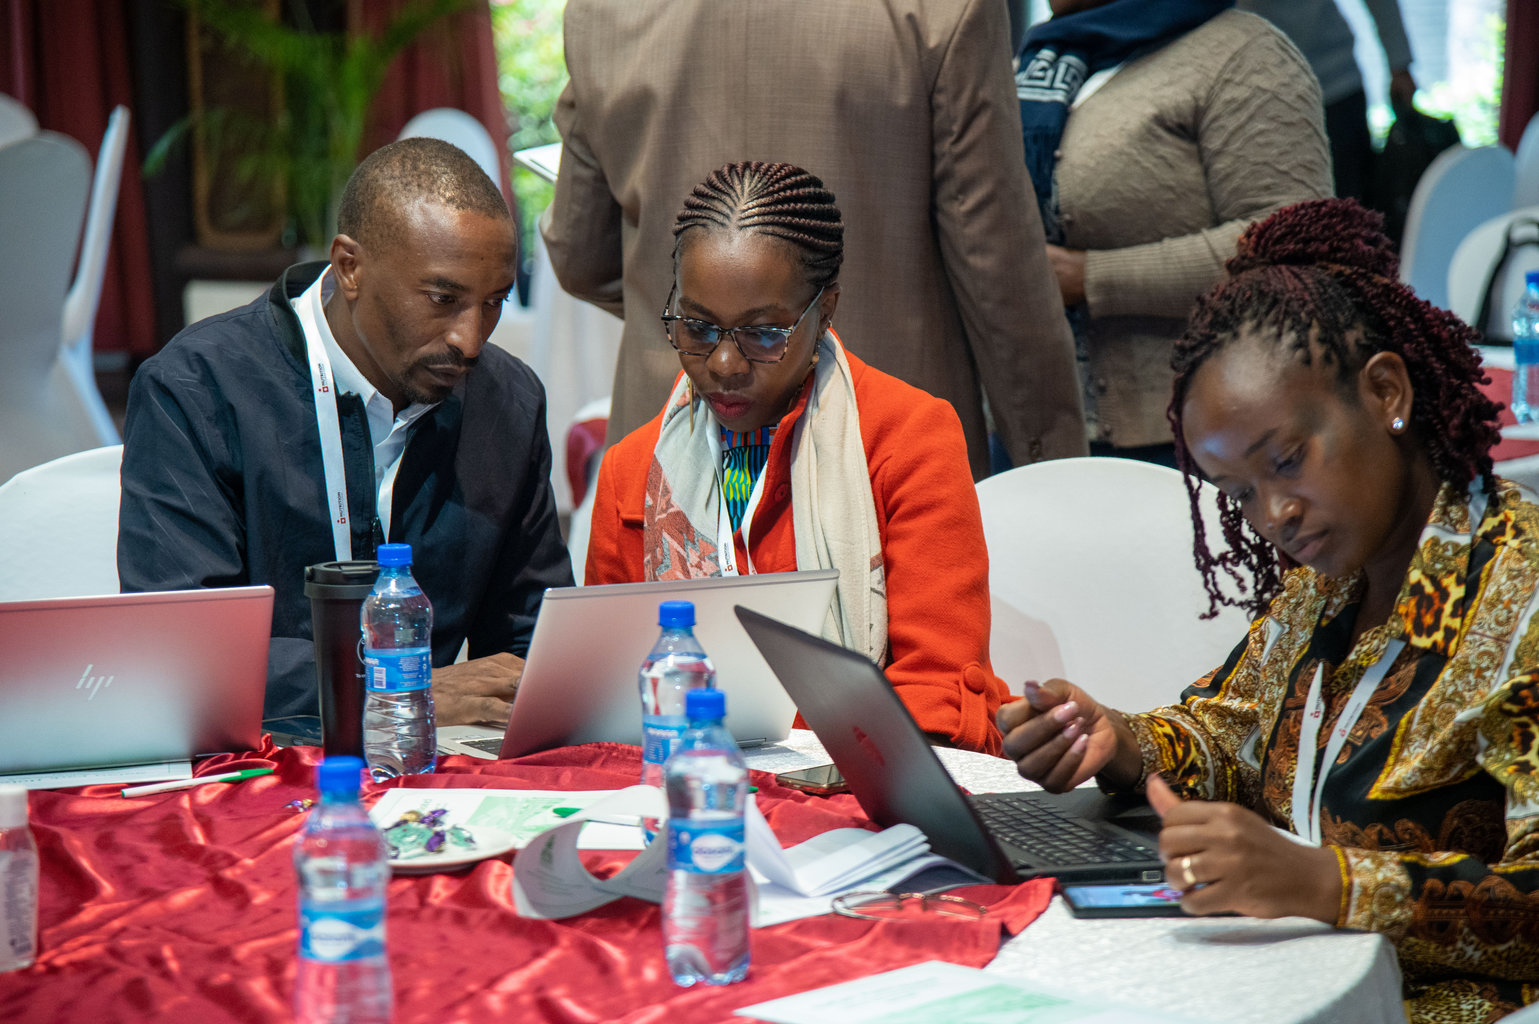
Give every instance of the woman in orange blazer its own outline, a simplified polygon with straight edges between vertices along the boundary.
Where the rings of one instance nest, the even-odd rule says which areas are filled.
[[[662,412],[607,451],[597,479],[585,582],[595,584],[832,567],[841,575],[823,635],[877,661],[922,729],[937,743],[998,753],[1002,744],[993,715],[1008,691],[988,664],[989,608],[987,554],[961,426],[951,405],[864,364],[845,350],[830,325],[838,302],[844,226],[833,196],[814,175],[788,164],[739,163],[717,170],[690,194],[675,224],[675,285],[661,319],[684,367]]]

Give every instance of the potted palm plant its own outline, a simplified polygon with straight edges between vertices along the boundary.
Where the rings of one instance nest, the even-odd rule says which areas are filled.
[[[336,200],[358,160],[369,110],[393,59],[435,21],[468,6],[468,0],[408,0],[378,34],[317,30],[303,1],[291,0],[281,9],[275,0],[255,4],[238,0],[180,0],[188,7],[190,38],[205,31],[218,38],[225,51],[265,69],[272,87],[270,100],[244,110],[218,106],[196,109],[153,146],[145,165],[152,173],[190,129],[194,136],[195,178],[205,190],[217,164],[234,177],[235,188],[259,196],[275,196],[288,221],[284,241],[314,248],[326,246],[334,229]]]

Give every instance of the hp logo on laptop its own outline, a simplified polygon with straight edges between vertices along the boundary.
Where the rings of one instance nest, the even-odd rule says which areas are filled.
[[[94,676],[90,674],[95,664],[89,664],[74,688],[78,690],[89,690],[88,700],[93,700],[100,690],[110,686],[114,677],[109,675]]]

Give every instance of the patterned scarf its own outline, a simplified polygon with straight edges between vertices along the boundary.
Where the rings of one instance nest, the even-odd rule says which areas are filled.
[[[1073,100],[1090,74],[1117,65],[1138,54],[1156,49],[1232,6],[1235,0],[1112,0],[1102,6],[1048,20],[1034,27],[1027,35],[1018,54],[1017,90],[1026,161],[1049,242],[1061,242],[1053,175],[1060,142]]]
[[[805,407],[787,438],[777,439],[776,446],[789,446],[792,514],[798,570],[838,568],[840,579],[823,631],[824,637],[885,664],[887,660],[887,606],[880,536],[849,365],[837,336],[829,329],[819,340],[820,354]],[[682,374],[668,400],[647,480],[643,529],[643,563],[645,580],[679,579],[722,575],[717,540],[723,493],[721,433],[707,402],[695,394]],[[752,521],[744,527],[745,541],[751,537]]]

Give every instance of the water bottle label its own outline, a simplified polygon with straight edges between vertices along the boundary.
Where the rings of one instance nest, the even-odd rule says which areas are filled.
[[[26,961],[34,958],[38,894],[35,887],[36,857],[30,853],[0,852],[0,878],[5,884],[0,890],[0,960]]]
[[[643,755],[646,762],[659,765],[664,764],[669,756],[678,749],[687,726],[687,721],[683,716],[663,715],[644,715],[643,720]]]
[[[704,874],[727,874],[742,871],[744,866],[745,828],[742,818],[708,823],[676,818],[669,820],[669,869]]]
[[[381,957],[385,952],[385,910],[383,900],[362,905],[351,904],[355,909],[325,909],[302,902],[300,911],[301,925],[300,955],[308,959],[329,963],[342,963]]]
[[[390,693],[422,690],[429,687],[431,679],[430,647],[380,650],[365,647],[366,686],[370,691]]]
[[[1529,364],[1539,363],[1539,338],[1515,338],[1513,346],[1515,362]]]

